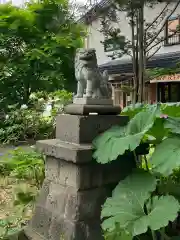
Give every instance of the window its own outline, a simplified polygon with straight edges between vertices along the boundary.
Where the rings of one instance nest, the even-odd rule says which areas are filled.
[[[118,50],[122,50],[124,48],[125,44],[125,37],[123,36],[119,36],[118,39],[106,39],[104,42],[104,50],[105,52],[109,52]]]
[[[164,83],[158,83],[158,102],[164,102],[162,103],[169,102],[179,102],[180,100],[180,84],[178,81],[177,83],[173,82],[172,83],[168,82],[166,84],[166,82]]]
[[[178,30],[179,30],[180,22],[180,16],[176,16],[178,17],[173,17],[169,19],[166,23],[165,34],[165,45],[171,45],[180,44],[180,34]]]

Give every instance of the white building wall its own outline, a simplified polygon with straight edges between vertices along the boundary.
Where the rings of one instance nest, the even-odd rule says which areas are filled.
[[[102,33],[99,31],[101,27],[101,21],[98,19],[94,21],[88,27],[89,34],[88,39],[86,43],[86,47],[91,48],[95,48],[97,52],[98,64],[103,64],[111,60],[111,58],[107,56],[110,54],[104,52],[104,47],[101,41],[104,41],[104,37]],[[122,35],[126,36],[126,38],[130,40],[131,38],[131,29],[129,25],[128,24],[128,20],[126,17],[126,13],[120,12],[118,18],[121,20],[117,22],[119,23],[117,24],[116,24],[121,30]],[[157,5],[156,5],[154,9],[146,7],[145,10],[145,17],[147,22],[152,22],[155,17],[161,12],[165,5],[165,3],[161,3]],[[161,47],[157,54],[163,53],[180,51],[180,45],[168,46],[164,46],[164,44],[162,41],[161,46]],[[177,16],[180,12],[180,6],[179,6],[172,16]],[[173,9],[174,5],[173,3],[172,5],[168,8]],[[125,58],[129,58],[129,56],[124,56],[120,59]],[[161,32],[162,36],[164,36],[164,31]]]
[[[0,0],[0,4],[4,4],[10,2],[12,2],[13,5],[19,6],[23,5],[28,1],[26,0],[10,0],[12,1],[8,0]]]

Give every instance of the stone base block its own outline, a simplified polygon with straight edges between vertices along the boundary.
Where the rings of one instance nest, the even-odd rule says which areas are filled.
[[[120,179],[124,179],[131,171],[135,166],[135,162],[133,156],[127,155],[122,157],[117,161],[115,161],[110,164],[102,164],[104,165],[99,164],[94,161],[88,164],[76,164],[62,160],[52,157],[47,157],[46,160],[45,172],[46,180],[43,185],[42,189],[44,193],[48,192],[48,183],[52,181],[55,183],[60,184],[64,186],[74,187],[75,189],[82,190],[91,189],[108,185],[109,184],[117,183]]]
[[[92,114],[107,115],[115,115],[120,114],[121,110],[120,106],[115,106],[107,104],[101,105],[103,104],[70,104],[65,107],[64,110],[67,114],[78,115],[87,115]]]
[[[108,129],[115,125],[123,126],[127,124],[128,120],[129,120],[127,116],[121,116],[107,115],[109,116],[95,115],[84,116],[78,115],[71,115],[66,114],[62,115],[58,115],[57,117],[56,124],[56,138],[61,140],[62,141],[72,143],[81,144],[91,144],[95,137],[102,133]]]
[[[102,206],[107,197],[111,195],[113,189],[119,181],[126,177],[131,171],[135,167],[134,162],[134,157],[128,153],[120,159],[109,164],[99,165],[92,157],[93,153],[92,142],[98,135],[115,125],[124,126],[128,121],[128,117],[122,116],[114,116],[115,112],[120,112],[120,109],[109,105],[83,105],[74,104],[67,106],[66,110],[75,114],[79,111],[80,114],[84,112],[88,113],[97,110],[98,113],[106,114],[108,109],[112,114],[107,116],[97,115],[81,116],[83,115],[59,115],[57,118],[56,131],[56,139],[40,141],[36,144],[40,151],[46,155],[45,172],[45,179],[41,190],[38,197],[34,215],[26,229],[25,233],[29,240],[104,240],[101,228],[101,220],[100,215]]]
[[[103,239],[100,224],[100,214],[101,210],[99,206],[103,204],[107,196],[111,191],[107,191],[107,188],[96,189],[85,191],[78,191],[73,188],[62,186],[57,184],[51,183],[49,190],[49,193],[46,199],[46,203],[42,205],[39,201],[36,207],[35,212],[33,217],[27,228],[25,229],[25,233],[29,239],[35,240],[39,238],[39,239],[50,240],[83,240],[87,239],[92,240],[99,240]]]
[[[74,104],[83,105],[111,105],[112,107],[113,103],[113,100],[111,99],[105,99],[101,98],[103,99],[89,98],[86,97],[82,98],[74,98],[73,101]]]
[[[52,218],[52,222],[48,232],[48,236],[45,236],[45,233],[39,234],[39,232],[35,229],[31,228],[29,225],[24,231],[26,235],[26,239],[21,239],[24,240],[86,240],[84,239],[93,240],[104,240],[103,234],[102,230],[100,226],[101,222],[100,221],[95,219],[84,222],[71,222],[62,218],[57,217],[59,216],[55,216]]]

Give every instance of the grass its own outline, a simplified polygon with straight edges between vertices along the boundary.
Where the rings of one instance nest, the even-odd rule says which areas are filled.
[[[18,231],[31,219],[34,207],[35,199],[38,193],[41,184],[43,180],[44,165],[42,156],[36,153],[31,149],[22,149],[18,148],[10,152],[10,154],[5,150],[5,155],[0,157],[1,161],[0,166],[0,240],[4,239],[5,236],[9,235]],[[7,156],[11,156],[11,159],[7,159]],[[37,172],[39,172],[38,178],[37,176]]]
[[[31,188],[31,190],[33,190],[35,196],[38,192],[38,189],[35,189],[33,185],[30,184],[32,183],[25,183],[16,179],[7,177],[0,177],[0,239],[3,239],[4,236],[8,235],[20,230],[31,218],[32,216],[34,206],[33,202],[29,202],[28,204],[24,204],[22,203],[16,204],[17,199],[17,195],[20,191],[23,192],[29,192]]]

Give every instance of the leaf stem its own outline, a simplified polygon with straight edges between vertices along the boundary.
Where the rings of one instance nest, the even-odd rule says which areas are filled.
[[[149,172],[148,161],[146,155],[144,155],[145,164],[147,172],[148,170]]]
[[[152,240],[156,240],[156,236],[154,231],[152,230],[151,229],[152,239]]]
[[[139,165],[138,158],[134,149],[133,153],[136,165],[137,168]]]
[[[163,228],[162,230],[160,230],[161,235],[162,235],[164,240],[169,240],[172,239],[168,236],[166,234]]]

